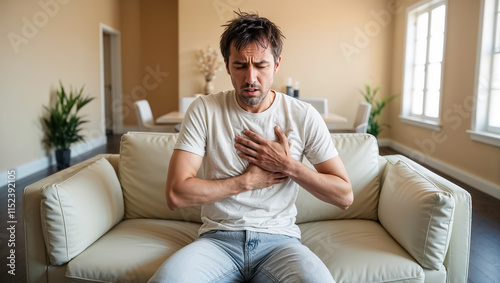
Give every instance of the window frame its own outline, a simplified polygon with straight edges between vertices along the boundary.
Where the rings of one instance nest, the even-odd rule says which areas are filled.
[[[493,81],[492,77],[495,63],[493,59],[495,54],[500,54],[500,46],[496,46],[496,36],[500,36],[497,29],[500,24],[500,0],[481,0],[481,6],[478,42],[478,50],[476,60],[476,70],[473,111],[471,130],[466,131],[471,135],[471,139],[473,140],[500,147],[500,128],[488,125],[490,111],[491,93],[493,89],[492,85]],[[493,25],[492,31],[493,35],[489,39],[489,34],[485,34],[485,29]],[[492,14],[488,14],[487,11],[493,11]]]
[[[447,0],[423,0],[407,8],[406,13],[405,40],[405,51],[403,67],[403,82],[402,109],[400,118],[403,122],[431,129],[437,131],[441,130],[443,84],[445,60],[446,40],[448,16],[448,5]],[[440,81],[438,117],[430,117],[425,115],[425,108],[426,98],[425,91],[427,87],[428,80],[427,78],[429,62],[429,53],[431,41],[430,31],[432,27],[432,10],[442,5],[445,5],[445,19],[443,35],[443,48],[442,53]],[[416,22],[419,15],[428,12],[429,16],[427,30],[426,55],[424,67],[425,72],[424,87],[424,96],[422,102],[423,107],[422,111],[422,115],[413,114],[411,110],[412,106],[413,87],[414,81],[413,77],[414,73],[415,65],[414,61],[416,52]]]

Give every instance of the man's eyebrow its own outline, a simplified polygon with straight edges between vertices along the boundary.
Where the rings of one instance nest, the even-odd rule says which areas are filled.
[[[266,60],[261,60],[263,61],[255,62],[252,64],[259,65],[266,64],[270,62]],[[247,62],[235,61],[231,64],[246,65],[248,64]]]

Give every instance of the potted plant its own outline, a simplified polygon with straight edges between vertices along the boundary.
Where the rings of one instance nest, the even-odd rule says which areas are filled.
[[[68,96],[61,82],[60,83],[60,88],[57,92],[57,100],[55,106],[51,107],[43,106],[48,112],[48,117],[42,119],[46,127],[46,141],[49,146],[53,146],[55,149],[57,165],[57,169],[63,169],[69,167],[71,154],[70,145],[76,142],[84,140],[80,132],[82,130],[81,125],[88,122],[78,115],[79,110],[94,99],[87,96],[82,96],[83,86],[77,94],[71,89]]]
[[[362,90],[361,93],[366,101],[372,105],[370,113],[368,125],[367,129],[367,133],[371,134],[377,138],[380,133],[384,127],[390,128],[390,125],[386,124],[380,124],[379,120],[381,113],[382,109],[386,106],[387,103],[394,99],[398,95],[393,95],[389,97],[386,97],[380,100],[376,100],[375,97],[378,92],[381,88],[381,85],[373,87],[367,84],[366,83],[364,93]]]

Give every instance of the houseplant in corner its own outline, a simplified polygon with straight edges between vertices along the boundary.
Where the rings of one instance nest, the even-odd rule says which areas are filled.
[[[68,95],[60,81],[60,88],[57,92],[57,100],[55,106],[51,107],[43,106],[48,112],[48,117],[43,118],[43,122],[46,128],[46,141],[49,146],[53,146],[55,149],[57,165],[57,169],[63,169],[69,167],[71,152],[70,147],[73,143],[84,140],[80,132],[82,130],[81,125],[88,122],[78,115],[79,110],[94,99],[94,97],[82,96],[83,86],[77,94],[71,88]]]
[[[366,101],[372,105],[370,113],[368,125],[367,129],[367,133],[371,134],[377,138],[380,133],[384,127],[390,128],[390,125],[386,124],[380,124],[379,120],[381,113],[382,109],[386,106],[387,103],[394,99],[398,95],[393,95],[389,97],[386,97],[380,100],[376,100],[375,97],[378,92],[381,88],[381,85],[373,87],[367,84],[366,83],[364,93],[362,90],[361,93]]]

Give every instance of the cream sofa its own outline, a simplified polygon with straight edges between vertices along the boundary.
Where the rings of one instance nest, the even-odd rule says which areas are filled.
[[[146,282],[163,261],[179,249],[196,239],[200,221],[200,207],[170,211],[165,202],[164,191],[169,161],[177,135],[153,133],[129,133],[122,136],[120,155],[99,155],[26,187],[23,198],[23,211],[26,239],[27,282]],[[352,181],[355,197],[353,205],[345,211],[318,200],[301,188],[297,201],[298,214],[296,220],[302,232],[302,241],[324,261],[337,282],[467,282],[471,227],[471,197],[466,191],[402,156],[379,156],[377,142],[374,137],[366,134],[333,134],[332,137]]]

